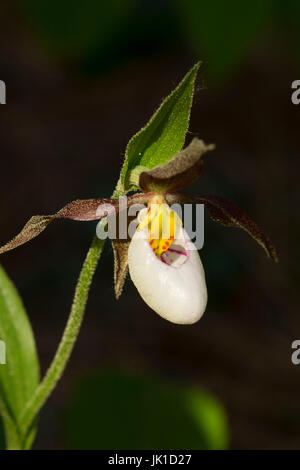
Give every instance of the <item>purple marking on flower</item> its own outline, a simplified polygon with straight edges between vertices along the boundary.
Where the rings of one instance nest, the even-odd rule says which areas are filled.
[[[189,251],[187,248],[186,250],[182,247],[183,249],[176,249],[171,247],[161,255],[161,261],[168,265],[169,266],[177,269],[187,262],[189,258]]]

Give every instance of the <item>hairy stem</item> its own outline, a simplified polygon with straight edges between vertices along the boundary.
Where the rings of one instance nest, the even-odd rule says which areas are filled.
[[[89,291],[93,276],[105,241],[95,237],[84,261],[76,288],[70,315],[60,343],[54,358],[44,378],[37,388],[31,399],[27,404],[21,417],[19,423],[19,428],[22,436],[26,436],[31,424],[53,390],[61,377],[64,371],[71,354],[81,326],[83,319]]]

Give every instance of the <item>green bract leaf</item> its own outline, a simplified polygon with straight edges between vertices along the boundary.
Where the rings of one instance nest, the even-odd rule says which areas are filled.
[[[201,173],[203,165],[203,154],[208,151],[212,150],[216,147],[213,144],[207,145],[201,140],[195,137],[190,144],[173,158],[167,164],[153,168],[152,170],[141,172],[139,179],[139,186],[144,192],[151,191],[166,193],[167,192],[174,192],[184,188],[197,180]]]
[[[156,166],[166,164],[177,153],[182,149],[188,127],[194,91],[194,86],[196,77],[200,64],[198,62],[187,74],[174,91],[166,98],[147,124],[129,141],[126,151],[125,160],[118,185],[118,189],[122,194],[138,188],[130,180],[131,172],[138,166],[145,167],[150,169]]]
[[[8,446],[13,447],[26,448],[30,443],[34,435],[35,429],[31,428],[29,434],[25,436],[20,436],[18,428],[18,422],[26,404],[31,397],[39,383],[39,364],[32,330],[21,300],[14,286],[0,265],[0,340],[5,344],[6,354],[6,364],[0,364],[0,411],[4,424]]]

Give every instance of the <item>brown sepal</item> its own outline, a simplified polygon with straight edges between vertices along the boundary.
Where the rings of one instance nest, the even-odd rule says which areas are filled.
[[[0,254],[12,250],[36,237],[45,230],[48,225],[55,219],[61,219],[61,218],[79,221],[87,221],[98,220],[115,212],[117,213],[122,205],[119,204],[119,199],[111,198],[103,198],[99,199],[75,200],[68,204],[55,214],[51,215],[33,216],[26,224],[19,234],[0,248]],[[129,207],[134,204],[143,204],[147,202],[150,195],[148,194],[136,194],[127,198],[127,202],[125,207]]]
[[[203,196],[192,198],[199,203],[204,203],[211,217],[214,221],[218,222],[227,227],[237,227],[244,230],[264,249],[267,254],[273,261],[278,262],[278,258],[276,250],[273,244],[269,238],[265,236],[255,222],[236,205],[230,201],[221,197],[213,195],[203,195]]]
[[[193,202],[205,204],[211,218],[215,221],[227,227],[236,227],[244,230],[264,249],[267,254],[273,261],[278,262],[278,256],[275,247],[269,238],[265,236],[255,222],[236,205],[227,199],[214,195],[189,196],[182,194],[173,194],[167,196],[167,203],[172,204],[177,203],[182,204],[190,202]]]
[[[207,145],[201,140],[195,137],[188,146],[176,155],[174,157],[171,161],[164,165],[156,167],[148,171],[144,171],[140,174],[139,181],[139,185],[142,191],[153,191],[165,193],[168,192],[174,192],[184,188],[197,180],[201,173],[203,165],[203,154],[208,151],[212,150],[216,147],[213,144]]]

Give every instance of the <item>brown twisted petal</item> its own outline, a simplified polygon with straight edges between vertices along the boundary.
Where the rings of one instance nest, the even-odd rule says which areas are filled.
[[[236,205],[227,199],[214,195],[189,196],[182,194],[171,194],[166,196],[166,199],[169,204],[177,203],[184,204],[184,203],[193,202],[205,204],[211,218],[215,221],[225,226],[240,228],[244,230],[264,249],[267,254],[273,261],[278,262],[278,256],[275,247],[269,238],[265,236],[255,222]]]
[[[114,282],[115,294],[117,299],[119,298],[122,292],[127,273],[128,269],[128,251],[131,240],[111,240],[113,248],[114,258]]]
[[[98,220],[115,212],[117,213],[121,208],[129,207],[134,204],[146,204],[151,194],[136,194],[127,198],[126,205],[122,206],[119,202],[119,199],[111,198],[92,199],[82,200],[75,200],[68,204],[55,214],[51,215],[33,216],[26,224],[19,234],[6,244],[0,247],[0,254],[12,250],[36,237],[45,230],[48,225],[55,219],[69,219],[79,221],[87,221]]]
[[[195,137],[188,146],[176,155],[174,157],[171,161],[164,165],[156,167],[151,170],[141,172],[139,179],[139,185],[142,191],[155,191],[164,193],[169,192],[174,192],[184,188],[197,180],[201,173],[203,165],[203,154],[215,148],[213,144],[207,145],[201,140]]]

